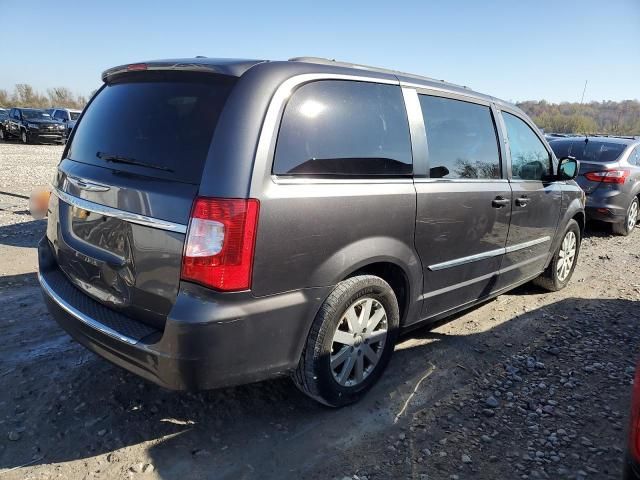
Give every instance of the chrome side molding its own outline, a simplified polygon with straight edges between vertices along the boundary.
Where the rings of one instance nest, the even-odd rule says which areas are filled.
[[[436,271],[474,262],[510,253],[550,241],[552,237],[546,236],[534,240],[497,249],[481,253],[455,259],[428,266],[429,270]]]

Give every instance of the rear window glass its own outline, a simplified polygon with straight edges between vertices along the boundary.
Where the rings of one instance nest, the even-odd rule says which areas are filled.
[[[277,142],[273,172],[282,175],[343,176],[388,176],[407,175],[412,173],[412,157],[408,123],[401,91],[398,86],[350,81],[327,80],[310,83],[299,88],[288,102],[283,117]]]
[[[74,121],[78,119],[80,115],[80,112],[70,112],[70,116],[71,120],[75,120]]]
[[[137,76],[135,81],[123,80],[108,84],[91,102],[76,129],[67,157],[75,161],[93,164],[137,174],[171,179],[189,183],[199,183],[202,171],[219,116],[233,84],[231,80],[205,75],[192,75],[181,72],[146,74],[142,77]]]
[[[549,143],[557,158],[572,156],[579,160],[590,162],[597,162],[602,163],[615,162],[628,145],[623,144],[596,140],[590,140],[586,143],[584,139],[569,141],[553,141]]]

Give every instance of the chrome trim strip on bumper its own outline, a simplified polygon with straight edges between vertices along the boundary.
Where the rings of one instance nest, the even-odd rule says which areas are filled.
[[[57,305],[79,321],[94,329],[99,331],[104,334],[131,345],[136,345],[138,341],[125,335],[123,335],[116,331],[87,316],[65,301],[51,288],[42,275],[38,271],[38,279],[43,290]]]
[[[454,267],[498,256],[517,251],[550,241],[551,239],[548,235],[534,240],[497,249],[485,252],[440,263],[428,266],[428,269],[432,271],[436,271]]]
[[[66,203],[78,208],[103,215],[117,218],[124,221],[149,227],[174,232],[185,234],[187,230],[187,225],[167,221],[130,212],[110,207],[79,198],[62,191],[58,188],[54,187],[52,191],[57,197]]]

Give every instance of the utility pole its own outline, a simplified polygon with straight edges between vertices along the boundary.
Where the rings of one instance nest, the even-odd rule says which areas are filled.
[[[584,100],[585,92],[586,92],[587,84],[588,80],[585,80],[585,84],[583,89],[582,96],[580,104],[582,105]]]

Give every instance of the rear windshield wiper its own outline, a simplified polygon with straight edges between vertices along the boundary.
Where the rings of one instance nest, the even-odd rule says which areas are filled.
[[[139,161],[135,159],[114,154],[107,153],[98,151],[96,154],[97,157],[103,160],[108,162],[128,164],[140,166],[152,169],[163,170],[161,171],[173,172],[173,170],[168,168]]]

